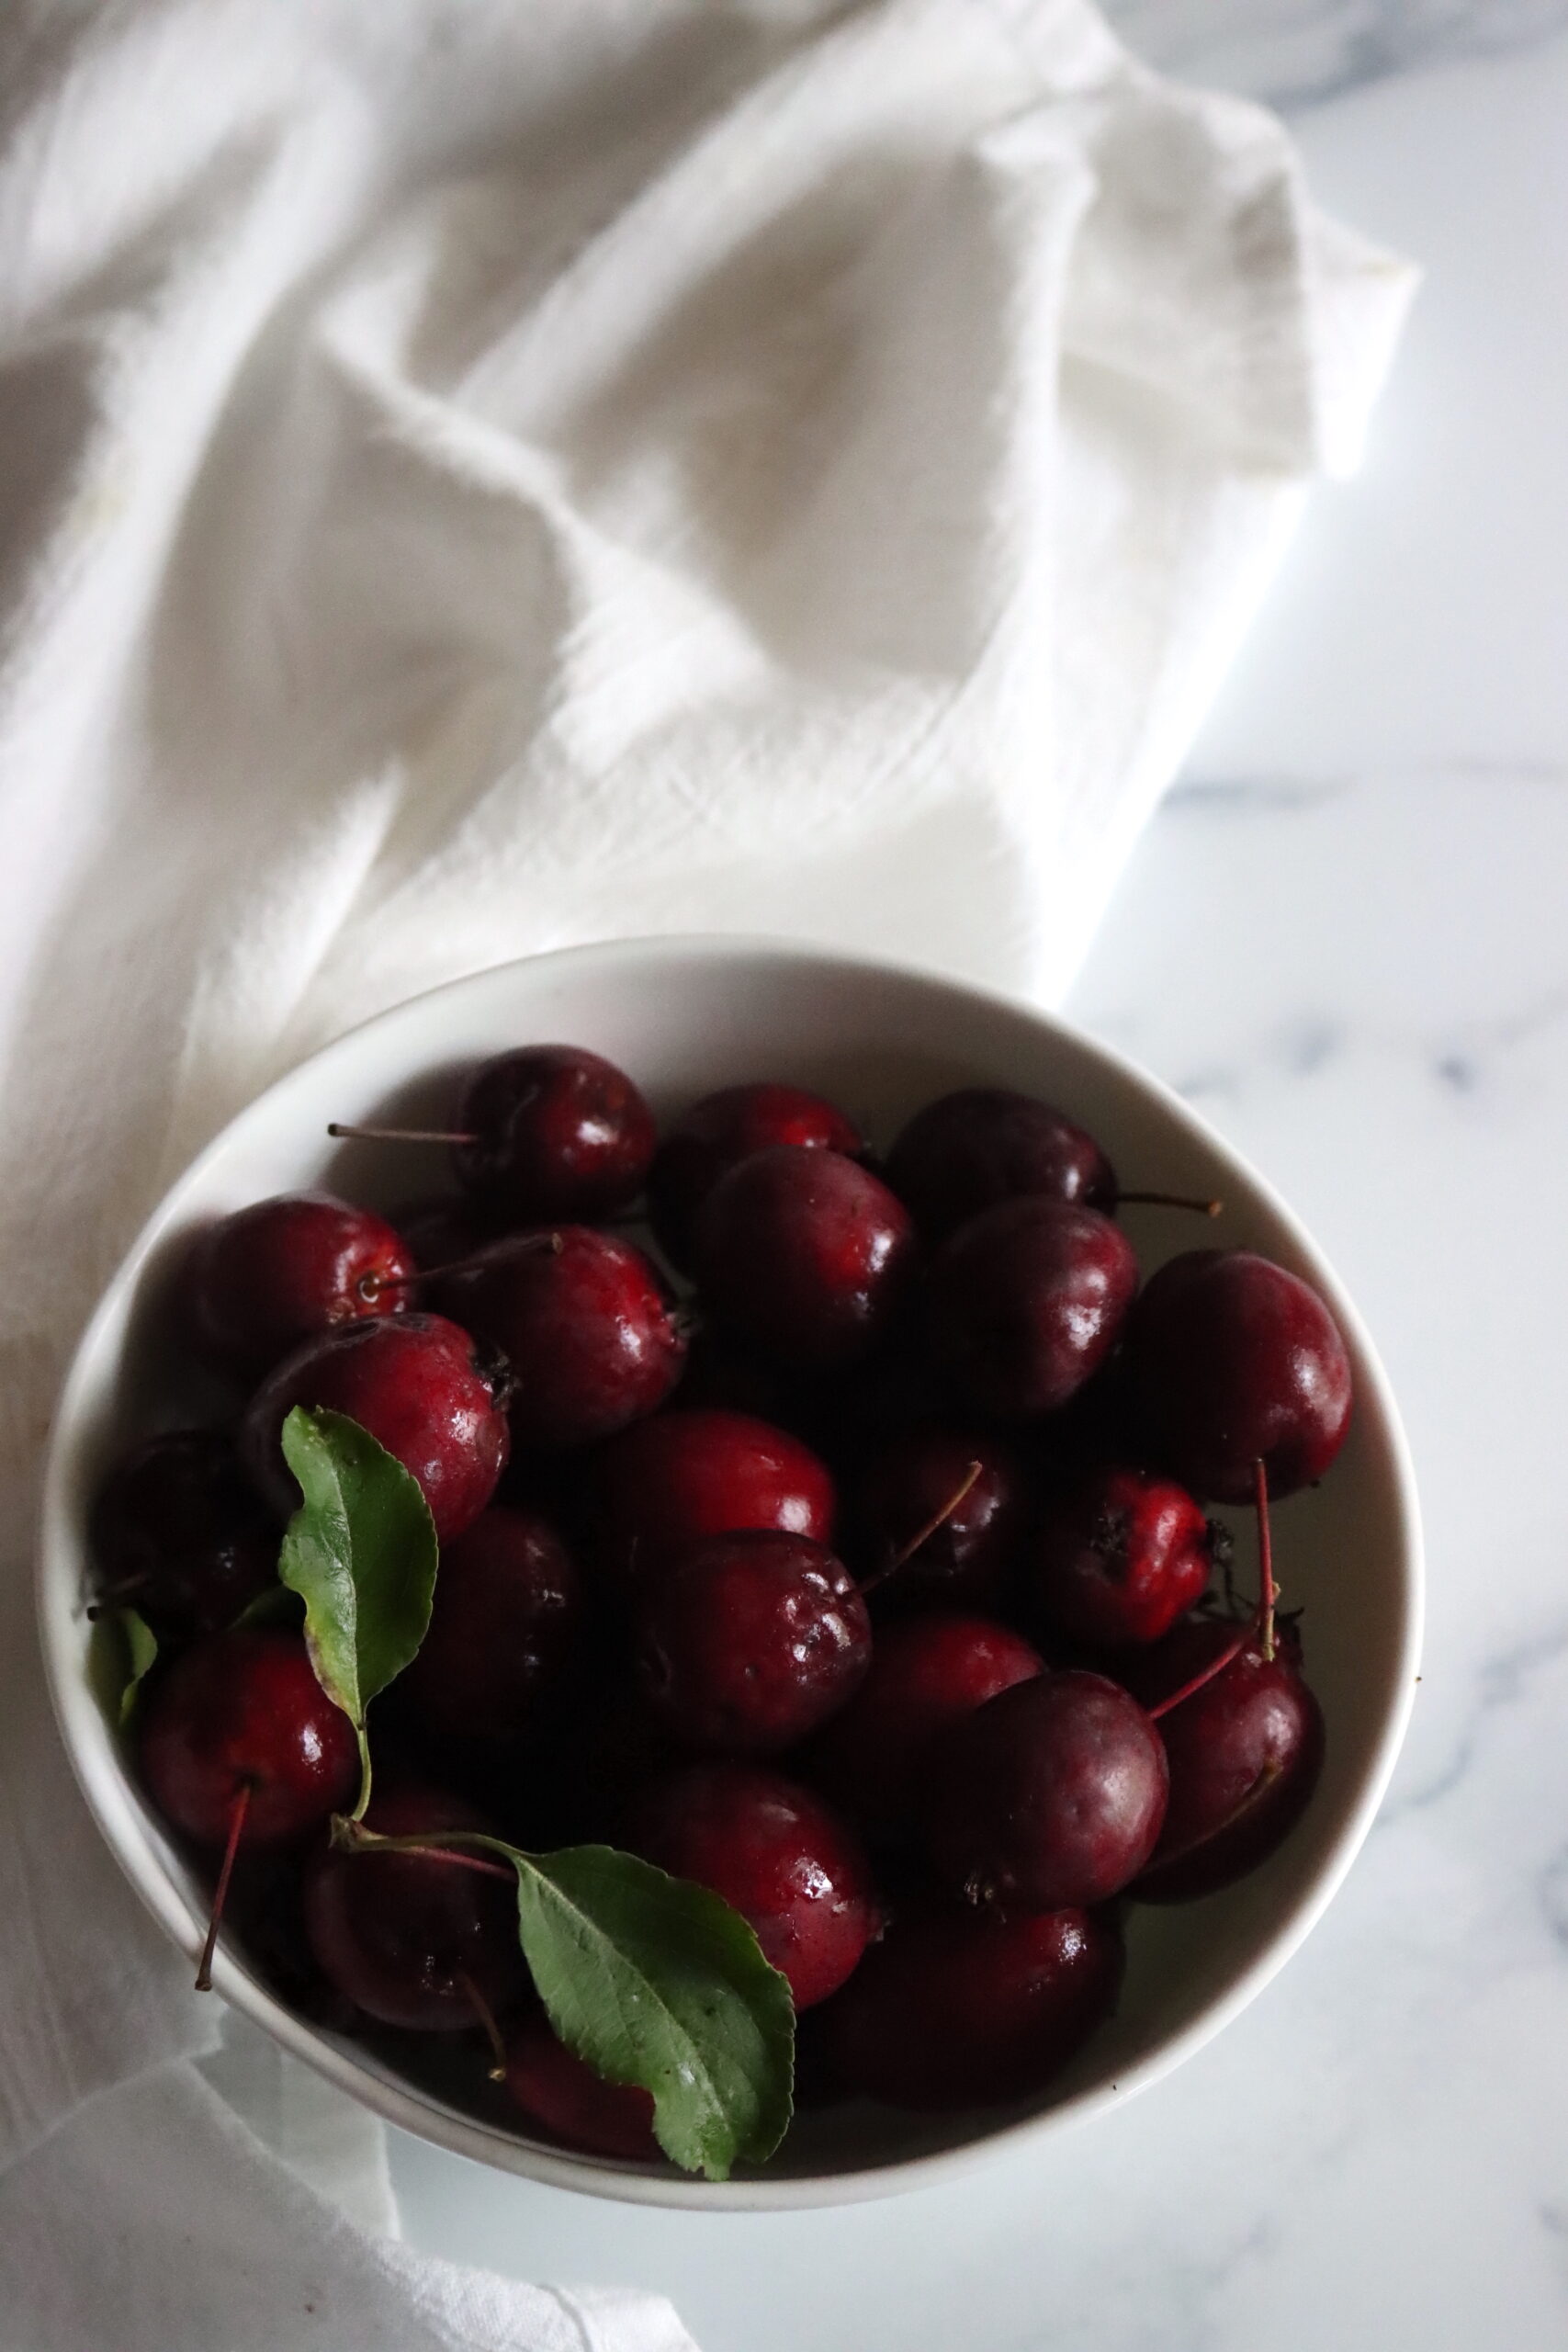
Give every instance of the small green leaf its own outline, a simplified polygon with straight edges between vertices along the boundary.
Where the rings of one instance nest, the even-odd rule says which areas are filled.
[[[300,1594],[279,1582],[265,1589],[249,1601],[234,1621],[231,1630],[265,1629],[276,1625],[299,1626],[302,1614],[302,1602]]]
[[[129,1725],[135,1712],[141,1683],[158,1657],[158,1639],[137,1611],[125,1607],[95,1617],[89,1652],[89,1676],[101,1707],[121,1729]]]
[[[128,1653],[128,1678],[120,1698],[119,1719],[122,1726],[130,1723],[137,1702],[141,1683],[156,1660],[159,1650],[158,1639],[140,1613],[135,1609],[126,1608],[118,1612],[118,1621]]]
[[[611,1847],[586,1846],[541,1856],[517,1855],[521,1941],[539,1993],[557,2035],[604,2078],[651,2091],[659,2143],[682,2167],[725,2180],[738,2157],[759,2163],[774,2152],[791,2114],[795,2013],[787,1981],[765,1961],[751,1928],[719,1897]]]
[[[284,1536],[279,1566],[281,1582],[304,1599],[306,1644],[321,1686],[357,1729],[363,1777],[355,1819],[362,1818],[370,1795],[371,1773],[366,1724],[368,1703],[414,1658],[428,1626],[437,1561],[436,1534],[423,1493],[412,1475],[354,1419],[328,1409],[295,1407],[283,1424],[281,1447],[304,1497]]]
[[[652,2093],[658,2142],[675,2163],[716,2180],[727,2179],[737,2158],[761,2163],[774,2153],[792,2112],[795,2011],[787,1980],[767,1962],[750,1924],[715,1894],[615,1849],[594,1845],[530,1855],[480,1831],[383,1837],[341,1816],[333,1822],[332,1844],[345,1851],[479,1849],[509,1860],[518,1875],[520,1942],[551,2024],[559,2038],[601,2075]]]

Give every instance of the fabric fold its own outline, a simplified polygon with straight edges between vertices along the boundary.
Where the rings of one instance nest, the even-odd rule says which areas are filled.
[[[44,28],[25,10],[0,30],[0,433],[10,454],[0,533],[0,1246],[8,1309],[0,1342],[1,1645],[10,1685],[0,1722],[0,2143],[4,2291],[22,2344],[280,2341],[308,2290],[352,2343],[684,2346],[657,2298],[560,2300],[426,2266],[310,2198],[189,2064],[215,2027],[100,1846],[53,1736],[31,1635],[28,1566],[41,1444],[68,1351],[109,1271],[161,1189],[237,1108],[314,1046],[415,990],[513,956],[579,940],[677,929],[783,932],[927,963],[1050,999],[1072,977],[1124,858],[1238,643],[1314,477],[1351,464],[1412,284],[1408,270],[1313,210],[1287,134],[1258,108],[1172,87],[1129,58],[1086,0],[859,0],[859,5],[514,0],[101,0]]]

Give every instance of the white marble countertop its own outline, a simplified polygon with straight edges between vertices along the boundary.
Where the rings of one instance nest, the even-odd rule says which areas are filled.
[[[1428,1649],[1416,1718],[1389,1804],[1347,1887],[1293,1964],[1219,2041],[1141,2100],[1033,2155],[996,2162],[961,2186],[827,2214],[711,2219],[602,2205],[504,2180],[400,2138],[392,2159],[412,2238],[520,2276],[656,2284],[671,2291],[707,2352],[934,2352],[971,2342],[991,2352],[1290,2352],[1560,2346],[1568,2335],[1568,1512],[1557,1494],[1568,1283],[1560,1169],[1568,1133],[1568,676],[1560,548],[1567,537],[1568,4],[1548,0],[1126,0],[1111,11],[1157,63],[1286,106],[1322,200],[1428,271],[1362,479],[1320,497],[1204,739],[1135,860],[1068,1010],[1178,1085],[1279,1183],[1335,1258],[1364,1307],[1402,1396],[1424,1487],[1431,1574]]]

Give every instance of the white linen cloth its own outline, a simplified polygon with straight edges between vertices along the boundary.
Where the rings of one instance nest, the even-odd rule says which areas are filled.
[[[141,1914],[86,1820],[49,1721],[29,1631],[28,1553],[39,1442],[73,1335],[134,1226],[196,1146],[281,1068],[362,1015],[462,971],[573,939],[675,928],[785,930],[932,962],[1050,996],[1071,976],[1118,868],[1233,651],[1313,475],[1349,467],[1410,287],[1409,272],[1314,212],[1280,126],[1252,106],[1170,87],[1129,59],[1084,0],[895,0],[839,7],[724,0],[134,0],[82,8],[34,4],[0,25],[0,1005],[10,1043],[0,1136],[0,1470],[5,1503],[0,1814],[0,2297],[7,2352],[249,2352],[293,2343],[674,2351],[690,2341],[664,2303],[632,2292],[560,2296],[424,2261],[377,2228],[378,2126],[264,2052],[206,2059],[219,2019]]]

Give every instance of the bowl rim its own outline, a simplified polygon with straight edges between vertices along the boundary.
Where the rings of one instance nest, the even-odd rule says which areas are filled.
[[[127,1320],[147,1257],[212,1167],[304,1074],[355,1062],[367,1038],[396,1028],[414,1008],[504,985],[517,973],[646,975],[649,966],[747,963],[901,981],[1033,1024],[1102,1067],[1258,1195],[1323,1291],[1358,1362],[1358,1418],[1374,1443],[1400,1536],[1394,1657],[1359,1789],[1315,1873],[1251,1960],[1195,2018],[1103,2082],[951,2147],[852,2170],[770,2178],[765,2173],[721,2183],[558,2150],[460,2114],[385,2077],[279,2002],[220,1947],[213,1970],[215,1990],[290,2052],[386,2120],[485,2166],[614,2200],[709,2211],[790,2211],[845,2204],[939,2185],[976,2165],[1117,2107],[1172,2072],[1228,2025],[1294,1955],[1342,1884],[1378,1813],[1407,1727],[1418,1676],[1424,1611],[1424,1555],[1418,1498],[1410,1452],[1388,1376],[1356,1306],[1321,1250],[1269,1182],[1161,1080],[1057,1013],[1013,994],[919,965],[797,940],[742,933],[678,933],[587,943],[509,960],[423,990],[360,1022],[289,1068],[228,1121],[168,1188],[141,1224],[82,1330],[51,1419],[44,1471],[34,1591],[46,1678],[61,1737],[88,1809],[130,1886],[175,1947],[194,1962],[203,1930],[154,1846],[80,1657],[80,1554],[71,1533],[70,1457],[106,1333]]]

